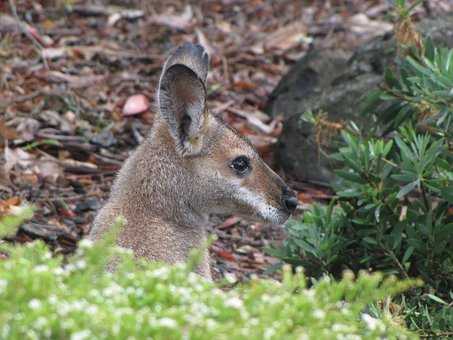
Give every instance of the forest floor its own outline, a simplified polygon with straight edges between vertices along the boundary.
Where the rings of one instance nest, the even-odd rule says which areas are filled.
[[[34,2],[9,0],[0,4],[0,215],[26,201],[36,206],[35,218],[21,227],[13,241],[26,242],[36,238],[43,238],[58,252],[69,254],[75,249],[77,241],[86,234],[96,213],[108,196],[115,173],[127,157],[146,136],[153,122],[155,90],[162,65],[169,51],[184,41],[201,42],[211,55],[211,71],[209,75],[209,108],[251,140],[265,160],[278,171],[278,165],[273,162],[273,148],[281,131],[282,117],[271,117],[264,112],[268,96],[288,69],[311,48],[353,48],[376,35],[391,31],[388,2],[381,0],[359,1],[293,1],[237,0],[201,1],[195,5],[187,5],[180,1],[168,1],[163,5],[157,1],[111,1],[112,5],[96,6],[94,1],[60,0]],[[255,274],[260,276],[267,275],[277,260],[266,254],[265,248],[284,239],[284,229],[280,226],[252,224],[233,216],[219,219],[212,231],[219,237],[211,247],[213,267],[217,277],[226,275],[241,280]],[[303,183],[297,185],[300,203],[299,213],[314,201],[328,199],[331,195],[326,189]],[[448,11],[448,1],[431,1],[431,11]],[[427,8],[420,7],[418,15],[423,16]]]

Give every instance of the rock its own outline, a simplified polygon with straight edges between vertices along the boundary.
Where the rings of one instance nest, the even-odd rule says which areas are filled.
[[[390,33],[376,38],[361,46],[353,52],[341,50],[312,50],[296,63],[282,79],[271,95],[266,110],[271,116],[284,115],[283,131],[278,144],[276,154],[277,160],[288,177],[295,180],[328,183],[333,177],[331,170],[334,164],[319,152],[313,125],[302,120],[301,116],[307,111],[311,111],[316,114],[320,112],[327,112],[329,121],[340,122],[352,119],[364,130],[370,122],[366,117],[360,114],[360,105],[362,101],[362,97],[381,83],[383,79],[383,74],[387,66],[393,63],[396,51],[393,35]],[[417,25],[424,36],[430,36],[436,45],[441,45],[453,48],[453,15],[440,18],[426,19]],[[330,152],[329,147],[322,147],[325,151]]]

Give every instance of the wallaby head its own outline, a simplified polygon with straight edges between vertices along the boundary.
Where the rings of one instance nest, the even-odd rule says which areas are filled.
[[[122,215],[127,221],[118,238],[119,245],[133,250],[136,256],[173,263],[185,261],[191,249],[200,247],[206,238],[205,227],[209,214],[215,213],[240,215],[250,219],[280,224],[284,223],[297,206],[297,199],[281,178],[266,165],[249,142],[208,111],[206,104],[206,81],[209,59],[203,48],[199,45],[185,44],[174,51],[165,63],[159,84],[157,99],[159,109],[150,135],[129,158],[121,169],[115,182],[109,200],[96,217],[90,235],[91,239],[98,239],[109,229],[118,215]],[[206,249],[198,273],[210,278],[208,253]]]
[[[249,141],[209,112],[206,106],[206,79],[208,71],[209,58],[202,46],[187,43],[181,46],[170,56],[164,66],[159,84],[158,95],[159,118],[167,124],[160,124],[160,129],[167,129],[173,140],[172,148],[180,160],[181,168],[175,170],[185,174],[192,182],[185,181],[186,187],[179,187],[181,197],[188,196],[194,210],[201,214],[218,213],[239,215],[256,220],[279,224],[284,223],[297,206],[297,200],[294,194],[277,174],[268,167],[260,157]],[[152,136],[158,144],[161,137],[161,144],[169,143],[165,133],[156,133]]]

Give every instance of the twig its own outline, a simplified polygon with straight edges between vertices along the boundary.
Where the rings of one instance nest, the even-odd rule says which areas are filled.
[[[9,0],[9,5],[12,13],[19,27],[24,34],[30,39],[37,50],[41,58],[46,69],[50,69],[46,59],[43,55],[42,53],[43,47],[31,33],[27,30],[25,25],[22,22],[17,13],[17,11],[14,0]]]
[[[410,278],[408,274],[403,266],[396,256],[393,251],[388,249],[379,241],[379,244],[382,249],[390,256],[395,263],[399,269],[401,273],[404,277],[405,279],[409,279]]]
[[[234,100],[231,100],[218,106],[214,108],[213,108],[212,112],[214,115],[218,115],[225,111],[227,109],[236,102],[232,101]]]
[[[271,134],[273,130],[273,126],[271,125],[266,125],[262,120],[264,114],[259,115],[252,112],[248,112],[234,108],[235,107],[227,107],[226,111],[227,110],[242,118],[246,119],[246,120],[251,127],[260,132],[266,134]],[[270,117],[265,117],[268,118]]]

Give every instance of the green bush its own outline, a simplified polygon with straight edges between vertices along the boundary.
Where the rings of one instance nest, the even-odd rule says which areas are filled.
[[[453,286],[453,226],[448,215],[450,177],[453,173],[445,165],[441,155],[447,149],[443,139],[433,141],[429,135],[416,135],[413,130],[402,130],[400,134],[387,141],[376,139],[364,140],[350,134],[344,133],[345,144],[334,157],[346,166],[337,172],[338,180],[334,187],[338,195],[329,207],[314,206],[299,220],[290,221],[287,225],[288,236],[283,248],[273,252],[288,262],[305,267],[310,275],[318,276],[326,272],[334,273],[341,269],[349,268],[355,270],[364,269],[379,270],[404,277],[414,276],[421,277],[438,291],[447,292]]]
[[[0,260],[0,338],[5,339],[183,339],[299,339],[303,338],[330,339],[374,339],[382,337],[393,339],[410,339],[415,337],[390,320],[389,315],[383,315],[378,319],[362,312],[369,303],[400,292],[414,285],[415,281],[398,282],[395,278],[383,279],[381,275],[360,274],[355,280],[352,273],[346,273],[341,281],[336,282],[325,277],[307,290],[304,276],[301,271],[284,270],[282,282],[255,279],[227,291],[191,272],[191,264],[172,266],[136,261],[128,251],[107,247],[114,237],[110,234],[110,239],[95,245],[87,241],[82,241],[77,253],[66,261],[61,257],[53,257],[43,242],[37,242],[21,246],[2,246],[2,252],[8,253],[8,259]],[[117,270],[113,273],[103,271],[112,253],[118,258]]]
[[[375,128],[365,133],[361,131],[352,123],[342,134],[344,142],[336,154],[330,156],[340,165],[336,172],[337,180],[331,185],[337,194],[328,207],[314,206],[300,218],[287,223],[288,238],[280,249],[270,249],[271,253],[296,266],[303,265],[308,275],[318,277],[326,272],[337,276],[343,269],[380,271],[389,274],[396,274],[402,278],[419,277],[426,283],[425,288],[411,291],[401,302],[408,326],[428,334],[451,331],[453,322],[453,216],[451,211],[453,199],[453,157],[452,152],[453,138],[453,50],[434,47],[430,40],[420,46],[420,41],[414,37],[414,45],[405,44],[394,70],[388,70],[382,87],[368,96],[364,103],[365,113],[376,122]],[[412,27],[406,18],[399,28],[405,30],[407,36],[417,37],[416,32],[407,32]],[[313,115],[307,112],[306,118],[313,121]]]

